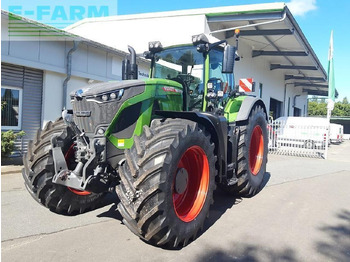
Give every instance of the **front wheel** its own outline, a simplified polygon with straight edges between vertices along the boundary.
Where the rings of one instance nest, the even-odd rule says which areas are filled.
[[[253,108],[248,119],[248,124],[239,126],[239,132],[237,158],[237,183],[229,186],[225,185],[221,185],[221,188],[225,191],[239,197],[251,197],[257,194],[262,188],[263,180],[266,169],[268,146],[268,136],[266,118],[265,112],[261,106],[257,105],[253,107]]]
[[[54,136],[61,136],[63,143],[62,149],[68,166],[73,171],[75,163],[74,156],[74,135],[72,130],[63,122],[62,117],[54,122],[49,122],[43,130],[37,130],[36,139],[28,144],[28,152],[23,156],[24,168],[22,172],[26,187],[33,198],[54,212],[62,214],[78,214],[93,209],[99,205],[104,194],[102,193],[97,194],[90,192],[77,190],[61,185],[52,183],[52,179],[55,174],[54,161],[52,151],[51,138]]]
[[[133,147],[125,152],[126,161],[119,169],[121,183],[117,187],[117,193],[121,201],[118,208],[124,219],[123,221],[133,233],[154,245],[171,247],[184,246],[190,241],[196,238],[208,214],[210,206],[213,202],[213,192],[215,185],[214,179],[216,174],[215,166],[214,145],[209,134],[195,122],[181,119],[168,119],[164,121],[156,120],[152,122],[151,127],[145,126],[143,134],[139,137],[135,137]]]

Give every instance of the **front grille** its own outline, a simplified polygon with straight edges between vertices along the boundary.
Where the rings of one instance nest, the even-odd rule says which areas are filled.
[[[120,105],[120,101],[114,101],[102,103],[99,103],[95,101],[88,101],[85,97],[79,98],[74,97],[74,100],[72,101],[73,111],[74,120],[77,125],[81,131],[88,133],[95,133],[97,126],[102,125],[109,125],[116,113]]]
[[[139,80],[138,81],[130,80],[130,81],[102,83],[94,84],[80,90],[81,92],[75,92],[71,93],[74,120],[80,130],[86,133],[91,133],[95,134],[97,127],[102,125],[105,126],[109,126],[121,105],[128,99],[142,93],[145,89],[144,82]],[[108,95],[107,101],[103,99],[103,95]],[[115,98],[111,98],[111,93],[115,93]]]

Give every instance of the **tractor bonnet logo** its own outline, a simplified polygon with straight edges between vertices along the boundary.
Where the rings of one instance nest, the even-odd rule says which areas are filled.
[[[162,89],[166,92],[169,92],[182,93],[182,91],[173,87],[168,87],[164,86]]]

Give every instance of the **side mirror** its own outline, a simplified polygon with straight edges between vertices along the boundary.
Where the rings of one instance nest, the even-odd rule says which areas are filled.
[[[236,55],[236,49],[234,46],[226,45],[224,49],[223,58],[223,59],[222,73],[233,73],[234,63]]]

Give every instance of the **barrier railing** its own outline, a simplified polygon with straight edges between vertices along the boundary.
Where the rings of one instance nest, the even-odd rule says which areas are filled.
[[[284,121],[276,120],[268,123],[269,142],[268,146],[270,154],[278,154],[298,156],[309,157],[325,158],[327,134],[329,134],[329,126],[325,125],[312,125],[314,124],[307,125],[291,124]]]

